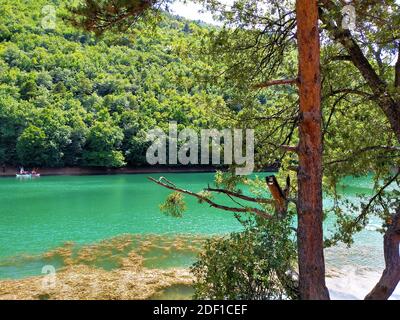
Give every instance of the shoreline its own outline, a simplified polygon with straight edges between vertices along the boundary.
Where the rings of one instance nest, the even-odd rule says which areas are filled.
[[[210,173],[216,172],[220,168],[210,167],[193,167],[189,168],[177,167],[176,168],[170,167],[134,167],[112,168],[104,168],[82,167],[64,167],[62,168],[41,168],[37,171],[43,176],[66,176],[101,175],[133,174],[158,173]],[[17,169],[13,167],[7,167],[0,170],[0,177],[16,177]]]
[[[44,168],[39,168],[38,172],[43,176],[72,176],[95,175],[107,175],[130,174],[141,174],[164,173],[214,173],[219,170],[226,171],[226,167],[200,166],[187,167],[149,166],[144,166],[142,167],[133,167],[111,168],[81,167]],[[0,177],[15,177],[18,171],[18,169],[14,167],[0,167]],[[271,167],[259,172],[278,172],[275,168]]]

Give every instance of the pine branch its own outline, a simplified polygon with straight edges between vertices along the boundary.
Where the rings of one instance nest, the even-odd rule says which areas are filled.
[[[149,180],[161,186],[174,191],[189,195],[207,203],[212,207],[226,211],[237,213],[253,213],[265,219],[270,219],[274,217],[267,213],[262,210],[252,207],[238,208],[226,206],[219,204],[200,194],[187,190],[178,187],[166,178],[161,177],[157,180],[151,177],[148,177],[148,181]]]
[[[273,80],[269,81],[254,85],[253,88],[256,89],[261,89],[266,88],[271,86],[280,85],[297,85],[299,80],[296,78],[294,79],[289,79]]]

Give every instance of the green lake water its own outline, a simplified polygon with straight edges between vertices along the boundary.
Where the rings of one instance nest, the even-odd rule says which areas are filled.
[[[179,219],[166,216],[159,212],[158,206],[170,192],[148,181],[147,175],[90,176],[55,176],[29,180],[19,180],[15,178],[0,178],[0,278],[19,278],[41,273],[42,263],[38,260],[22,258],[27,256],[38,255],[58,247],[64,243],[71,241],[81,245],[91,244],[125,234],[192,235],[218,235],[240,230],[241,226],[231,213],[218,210],[197,203],[194,199],[186,198],[188,209],[183,218]],[[378,267],[382,265],[382,236],[373,230],[379,225],[379,221],[372,220],[368,229],[356,237],[356,245],[350,250],[340,247],[327,254],[327,261],[333,266],[338,267],[357,264]],[[198,192],[208,184],[213,182],[214,175],[209,173],[164,174],[168,179],[172,180],[178,185]],[[370,178],[350,179],[343,181],[346,186],[343,192],[347,197],[354,198],[356,194],[370,192]],[[194,260],[193,256],[180,259],[172,256],[172,260],[181,265],[189,264]],[[332,229],[333,220],[329,218],[324,226],[327,232]],[[326,198],[326,206],[331,202]],[[160,177],[157,173],[152,177]],[[157,252],[152,253],[157,256]]]

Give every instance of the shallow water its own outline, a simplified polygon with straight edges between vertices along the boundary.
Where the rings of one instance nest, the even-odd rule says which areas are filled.
[[[117,176],[68,176],[46,177],[30,180],[18,180],[14,178],[0,179],[0,278],[19,278],[40,274],[44,264],[51,264],[58,268],[63,266],[65,262],[60,255],[53,255],[51,259],[45,254],[57,248],[65,248],[65,243],[72,242],[75,248],[96,243],[125,234],[136,235],[159,235],[151,238],[153,243],[147,251],[142,252],[145,268],[156,268],[187,267],[194,261],[196,250],[191,246],[171,247],[166,239],[170,236],[185,235],[189,237],[219,235],[240,230],[241,226],[232,215],[197,203],[195,199],[187,198],[188,210],[183,219],[178,219],[166,216],[159,212],[158,206],[170,192],[146,180],[147,175],[119,175]],[[378,269],[383,265],[382,250],[382,236],[373,230],[379,223],[378,219],[372,220],[368,229],[357,236],[355,246],[350,250],[343,247],[327,250],[327,264],[335,268],[350,266],[370,267]],[[208,173],[189,173],[187,174],[164,174],[167,178],[174,181],[177,185],[197,191],[213,181],[214,174]],[[357,179],[351,178],[345,179],[342,192],[346,197],[355,199],[357,193],[371,193],[371,179],[366,177]],[[95,263],[102,267],[110,270],[118,266],[118,253],[113,253]],[[332,231],[333,219],[328,218],[325,224],[326,232]],[[325,204],[329,206],[330,200],[326,199]]]
[[[117,176],[78,176],[46,177],[30,180],[18,180],[14,178],[0,179],[0,262],[16,256],[41,254],[71,241],[78,244],[88,244],[115,237],[122,234],[145,234],[174,235],[178,234],[207,235],[221,234],[233,231],[240,230],[241,226],[231,214],[200,205],[193,199],[187,198],[188,212],[182,220],[166,216],[160,213],[158,206],[170,192],[147,180],[147,175],[119,175]],[[198,191],[213,181],[213,174],[164,174],[179,185]],[[25,270],[20,264],[18,268],[0,266],[0,278],[13,278],[40,273],[41,265],[31,261],[26,264]]]
[[[174,285],[163,290],[155,295],[151,297],[151,300],[190,300],[191,298],[194,294],[194,290],[191,286],[185,285]]]

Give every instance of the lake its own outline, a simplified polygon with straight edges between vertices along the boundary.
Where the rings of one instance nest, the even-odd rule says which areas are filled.
[[[161,244],[177,235],[187,239],[226,234],[230,232],[240,230],[241,226],[231,213],[222,211],[198,204],[196,200],[186,197],[188,209],[183,218],[179,219],[163,215],[159,210],[158,206],[170,192],[145,179],[150,175],[131,175],[87,176],[45,176],[38,179],[26,180],[19,180],[15,178],[0,178],[0,279],[15,279],[33,275],[41,274],[43,262],[39,257],[45,253],[70,243],[79,246],[95,244],[105,240],[128,234],[132,235],[155,236]],[[383,266],[382,245],[382,235],[375,231],[379,224],[378,219],[372,219],[366,230],[356,236],[356,243],[350,250],[342,246],[327,250],[327,264],[332,268],[342,269],[349,266],[358,266],[379,269]],[[162,255],[157,247],[148,254],[150,267],[188,266],[195,260],[194,250],[181,254]],[[214,180],[214,173],[180,173],[163,175],[178,185],[198,192]],[[371,177],[364,178],[348,178],[343,181],[344,186],[342,193],[347,197],[356,200],[356,194],[371,192]],[[328,217],[324,227],[327,232],[332,231],[334,220]],[[52,264],[60,268],[63,263],[55,259]],[[331,203],[329,199],[325,199],[325,206]],[[154,178],[161,174],[152,174]]]

